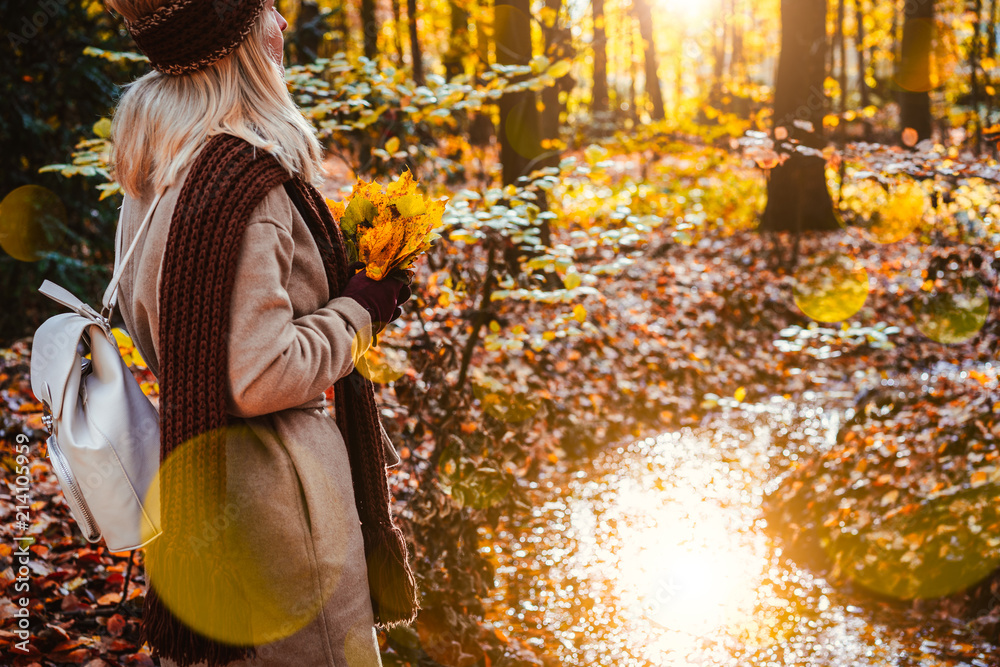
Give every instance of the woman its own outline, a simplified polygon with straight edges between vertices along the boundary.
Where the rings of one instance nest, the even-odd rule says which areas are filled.
[[[126,193],[119,226],[119,259],[126,262],[120,284],[122,317],[139,350],[160,383],[161,471],[149,504],[160,512],[163,532],[146,550],[147,591],[142,633],[164,665],[381,665],[374,624],[386,627],[412,621],[419,607],[404,538],[392,521],[385,468],[400,462],[380,424],[371,384],[354,371],[354,361],[368,349],[373,334],[399,316],[410,291],[400,280],[371,281],[358,266],[347,267],[340,232],[313,183],[320,178],[320,144],[288,95],[281,69],[284,21],[270,0],[108,0],[155,70],[128,86],[117,107],[112,129],[114,175]],[[325,390],[334,386],[335,419],[326,410]]]

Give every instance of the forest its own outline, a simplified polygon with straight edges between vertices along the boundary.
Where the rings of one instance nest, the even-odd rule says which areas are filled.
[[[444,203],[435,242],[413,267],[412,298],[356,367],[375,387],[382,422],[401,461],[387,472],[393,510],[407,542],[421,607],[414,623],[376,631],[382,665],[404,667],[526,667],[544,665],[1000,667],[1000,239],[1000,2],[985,0],[275,0],[284,19],[284,71],[289,93],[323,144],[326,199],[341,211],[356,182],[392,183],[408,172],[426,198]],[[151,68],[120,19],[97,0],[0,0],[4,66],[0,71],[0,478],[0,664],[19,667],[159,665],[139,631],[147,590],[143,549],[115,553],[80,533],[48,456],[46,414],[30,383],[32,336],[45,319],[64,310],[37,291],[49,279],[97,306],[112,273],[122,188],[112,177],[111,124],[122,89]],[[156,403],[160,385],[118,315],[113,339],[143,391]]]

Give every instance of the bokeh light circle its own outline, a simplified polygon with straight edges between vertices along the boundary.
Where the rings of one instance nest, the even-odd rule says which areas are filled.
[[[526,392],[518,391],[494,378],[481,374],[474,379],[472,386],[474,396],[479,400],[483,411],[498,420],[510,423],[520,422],[533,416],[537,411],[538,405]]]
[[[895,512],[881,523],[878,529],[853,534],[845,533],[838,537],[836,549],[843,573],[866,588],[885,596],[905,600],[938,598],[965,590],[983,580],[1000,565],[1000,551],[993,542],[993,533],[984,527],[996,524],[1000,517],[995,500],[995,485],[985,484],[958,493],[930,498],[911,511]],[[960,516],[969,518],[963,521],[955,520]]]
[[[348,667],[368,667],[371,663],[371,656],[380,652],[376,630],[372,619],[361,619],[348,630],[344,639],[344,656]]]
[[[539,156],[544,150],[541,145],[541,139],[535,106],[532,97],[527,97],[516,104],[507,115],[504,129],[511,146],[518,154],[527,159],[533,159]]]
[[[976,336],[985,324],[990,308],[988,293],[985,287],[973,277],[954,277],[945,281],[937,281],[938,288],[931,294],[923,292],[910,303],[915,316],[917,329],[930,339],[943,344],[956,344],[966,342]]]
[[[42,254],[55,250],[61,242],[64,232],[66,220],[65,206],[57,195],[46,188],[35,185],[26,185],[13,190],[0,203],[0,247],[13,258],[26,262],[34,262],[41,258]]]
[[[521,96],[521,100],[508,110],[505,121],[502,117],[503,126],[497,130],[504,132],[513,150],[528,160],[538,157],[544,150],[542,146],[535,95],[530,94]],[[509,4],[496,4],[494,11],[494,41],[498,62],[509,62],[518,60],[531,51],[530,39],[526,43],[523,36],[530,33],[531,18],[519,9]]]
[[[930,207],[929,196],[917,182],[907,181],[895,185],[888,191],[879,183],[871,179],[860,179],[856,182],[844,184],[841,194],[841,203],[855,223],[863,229],[866,235],[871,241],[882,244],[894,243],[903,239],[910,235],[924,219]]]
[[[929,207],[929,198],[919,184],[912,182],[904,182],[893,189],[885,205],[873,216],[872,223],[867,229],[867,233],[874,242],[885,244],[897,242],[909,236],[923,220]]]
[[[863,178],[845,182],[840,193],[840,204],[845,211],[845,216],[859,226],[867,229],[878,223],[881,212],[885,210],[889,201],[889,195],[881,184],[872,179]]]
[[[302,533],[311,534],[303,511],[279,501],[289,493],[295,493],[306,503],[299,476],[305,467],[322,472],[324,463],[296,448],[296,456],[310,456],[310,460],[289,466],[287,450],[275,431],[262,432],[244,424],[213,431],[226,439],[227,495],[223,511],[199,525],[184,526],[176,537],[163,533],[145,548],[145,567],[150,583],[162,601],[179,620],[206,636],[223,643],[239,645],[264,645],[293,635],[314,620],[341,577],[343,561],[327,557],[318,562],[301,541]],[[189,472],[190,449],[201,444],[200,438],[184,442],[163,462],[144,502],[148,512],[160,517],[161,490],[166,489],[176,497],[185,487],[177,481]],[[350,517],[346,503],[352,500],[338,493],[338,507],[331,510],[338,516]],[[343,542],[344,526],[325,526]],[[238,622],[233,621],[235,611],[248,614]],[[329,484],[326,490],[337,493],[337,485]],[[225,576],[220,576],[219,564],[225,564]],[[317,413],[314,419],[330,419]]]
[[[377,346],[370,347],[367,352],[356,360],[356,368],[361,375],[376,384],[387,384],[395,381],[404,375],[408,367],[408,358],[404,349],[388,346],[383,343]]]
[[[869,284],[867,271],[860,263],[841,253],[836,253],[825,257],[815,258],[795,270],[793,290],[795,304],[807,317],[819,322],[840,322],[857,314],[863,306],[869,293]]]

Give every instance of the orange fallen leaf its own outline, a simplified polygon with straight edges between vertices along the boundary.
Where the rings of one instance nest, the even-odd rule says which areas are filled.
[[[121,614],[116,614],[108,619],[107,626],[108,631],[111,636],[116,638],[121,637],[127,625],[126,621]]]
[[[99,597],[97,601],[98,605],[110,605],[117,604],[121,599],[121,592],[111,592]]]

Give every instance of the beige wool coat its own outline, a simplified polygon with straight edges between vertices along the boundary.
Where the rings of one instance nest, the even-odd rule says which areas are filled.
[[[271,588],[260,593],[268,600],[265,611],[251,610],[253,630],[274,640],[258,648],[258,659],[233,665],[315,667],[379,667],[381,663],[370,600],[362,537],[345,442],[323,392],[353,369],[355,358],[371,345],[371,321],[367,311],[351,298],[328,299],[328,285],[320,253],[304,221],[280,185],[269,193],[250,218],[238,257],[229,338],[229,413],[246,419],[260,442],[241,442],[227,446],[227,494],[253,526],[252,552],[247,554]],[[158,322],[162,261],[173,211],[187,171],[162,197],[123,274],[117,302],[128,331],[153,373],[158,374]],[[122,248],[129,248],[154,197],[125,198],[120,219]],[[383,443],[389,467],[399,464],[399,457],[383,431]],[[175,667],[172,661],[163,659],[163,667]]]

